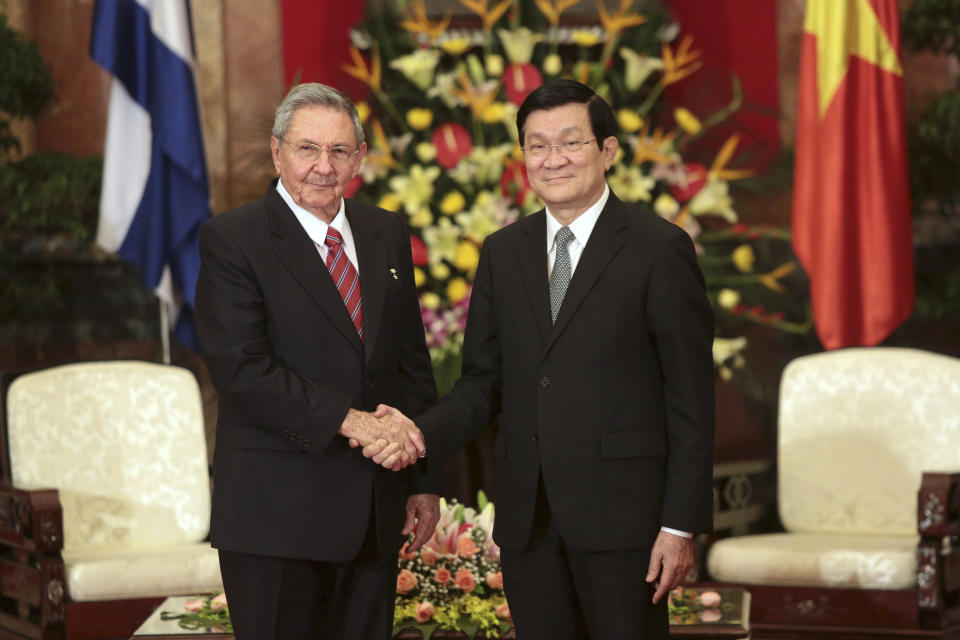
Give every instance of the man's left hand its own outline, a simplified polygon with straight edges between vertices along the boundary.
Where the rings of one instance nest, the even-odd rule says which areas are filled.
[[[401,533],[406,536],[412,532],[416,532],[413,540],[406,545],[406,553],[413,553],[432,537],[440,517],[439,495],[435,494],[414,494],[408,497],[406,507],[407,517]]]
[[[653,583],[656,588],[652,601],[656,604],[667,594],[681,584],[695,563],[693,539],[661,531],[655,540],[651,555],[646,581]]]

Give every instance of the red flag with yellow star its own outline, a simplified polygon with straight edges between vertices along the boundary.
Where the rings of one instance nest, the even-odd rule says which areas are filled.
[[[814,323],[821,342],[828,349],[879,343],[910,315],[914,301],[914,276],[906,150],[898,5],[897,0],[808,0],[804,27],[796,137],[795,187],[793,209],[793,247],[810,278]]]

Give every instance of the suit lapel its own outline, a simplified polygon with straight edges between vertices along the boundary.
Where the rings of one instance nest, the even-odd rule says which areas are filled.
[[[611,193],[606,204],[597,221],[584,248],[569,284],[555,324],[550,332],[544,352],[545,355],[576,312],[586,295],[594,285],[610,261],[626,242],[626,235],[621,232],[628,226],[620,201]]]
[[[522,245],[519,250],[520,270],[529,301],[540,333],[541,341],[545,341],[551,330],[551,318],[547,269],[546,232],[546,213],[542,210],[532,215],[530,221],[525,226],[525,232],[521,239]]]
[[[295,216],[272,185],[264,199],[270,218],[273,248],[278,257],[290,273],[306,291],[330,321],[360,352],[364,348],[343,302],[315,245],[300,225]]]
[[[359,267],[361,289],[363,297],[364,328],[366,357],[368,362],[380,333],[387,283],[386,249],[379,235],[378,221],[375,214],[358,207],[349,200],[346,200],[346,213],[356,245]]]

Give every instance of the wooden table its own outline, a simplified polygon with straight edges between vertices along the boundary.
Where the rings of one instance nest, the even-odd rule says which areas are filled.
[[[742,589],[718,589],[723,601],[730,603],[734,606],[718,620],[704,622],[702,614],[692,616],[688,619],[671,621],[670,630],[670,638],[688,638],[700,640],[749,639],[749,612],[750,594]],[[232,634],[203,629],[191,630],[182,629],[176,620],[161,620],[161,612],[183,612],[185,603],[190,597],[170,597],[135,631],[132,640],[234,640]],[[433,635],[436,640],[441,640],[466,637],[459,633],[439,631]],[[419,638],[421,634],[417,631],[400,633],[398,639]],[[513,637],[512,630],[506,637]]]

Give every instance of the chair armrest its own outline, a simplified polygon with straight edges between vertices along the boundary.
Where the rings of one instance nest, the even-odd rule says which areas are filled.
[[[61,637],[65,614],[66,593],[65,572],[61,551],[63,547],[62,510],[57,489],[22,490],[0,482],[0,572],[4,578],[0,587],[0,636],[9,637],[5,632],[21,634],[15,637],[46,638]]]
[[[921,486],[918,495],[918,533],[922,536],[938,537],[953,536],[960,536],[960,473],[926,472],[922,476]]]
[[[925,472],[922,477],[921,486],[918,495],[917,526],[921,539],[917,551],[918,614],[926,626],[942,627],[960,622],[960,607],[956,603],[960,594],[960,549],[956,548],[951,539],[960,535],[960,473]]]
[[[756,525],[768,519],[773,512],[776,504],[776,483],[774,460],[763,458],[738,462],[718,464],[714,466],[713,483],[713,516],[715,533],[729,532],[734,535],[743,535],[754,529]]]

